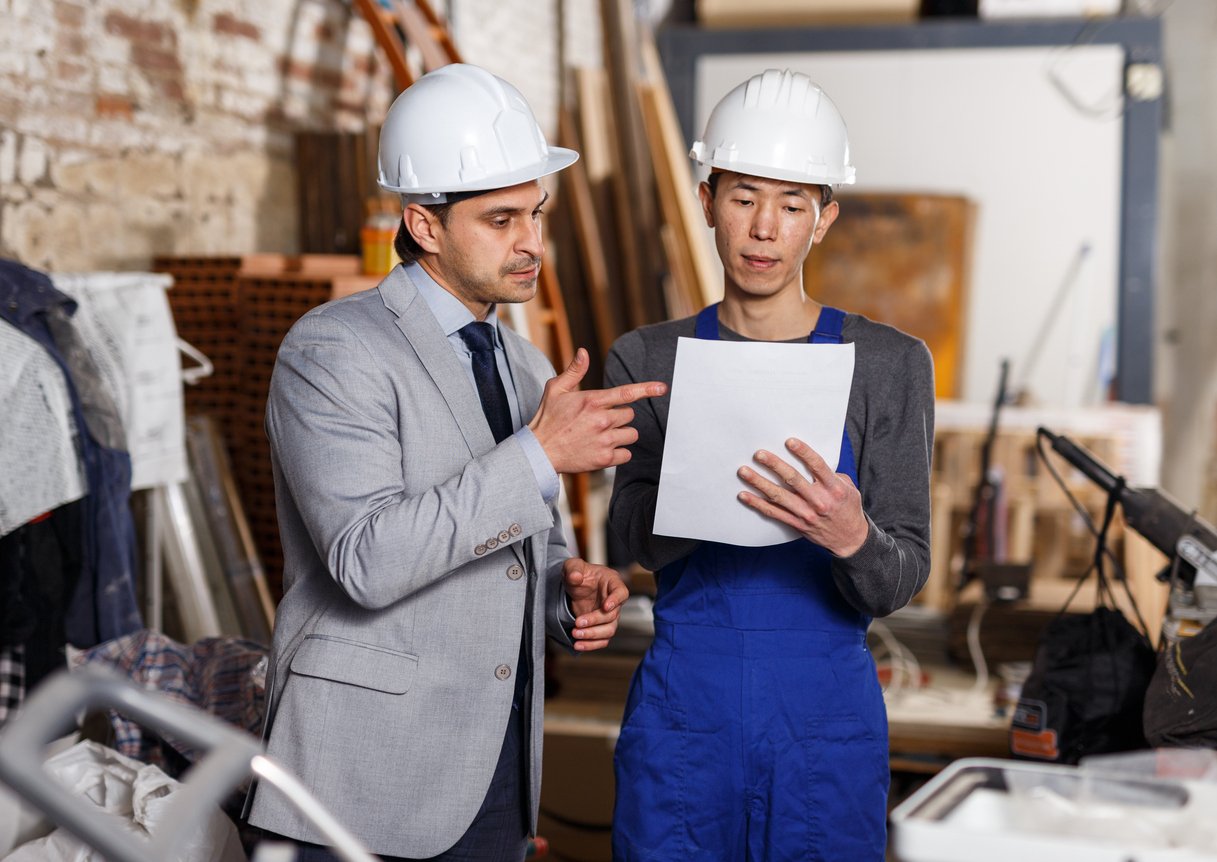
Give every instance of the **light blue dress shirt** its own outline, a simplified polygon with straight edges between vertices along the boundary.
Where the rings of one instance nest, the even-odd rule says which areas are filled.
[[[492,326],[497,367],[507,396],[515,438],[520,444],[531,465],[541,494],[546,503],[552,502],[559,492],[559,477],[533,432],[523,423],[513,377],[503,344],[496,313],[493,306],[485,321]],[[405,272],[417,288],[443,330],[475,390],[476,386],[472,362],[472,355],[459,333],[462,328],[476,319],[470,310],[458,299],[434,280],[420,264],[413,263],[405,266]]]

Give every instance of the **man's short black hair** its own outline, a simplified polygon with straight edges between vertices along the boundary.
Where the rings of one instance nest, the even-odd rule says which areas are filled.
[[[425,251],[418,244],[407,227],[403,214],[394,242],[395,249],[403,264],[408,265],[416,261]],[[426,209],[437,217],[443,226],[447,227],[449,215],[455,200],[443,204],[424,205]]]
[[[832,202],[834,195],[833,189],[831,185],[822,184],[818,186],[821,192],[820,208],[822,209]],[[710,174],[706,181],[709,186],[712,198],[716,196],[717,188],[720,178],[726,172],[718,171]]]

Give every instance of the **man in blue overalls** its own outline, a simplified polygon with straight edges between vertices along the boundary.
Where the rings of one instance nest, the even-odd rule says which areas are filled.
[[[618,339],[606,362],[606,385],[671,379],[678,338],[855,344],[855,369],[839,463],[835,472],[807,445],[792,438],[783,453],[757,452],[755,464],[740,467],[740,502],[795,528],[804,538],[778,546],[750,548],[655,535],[653,528],[669,398],[655,398],[637,408],[633,424],[640,434],[629,462],[618,467],[610,510],[611,525],[643,566],[657,572],[656,637],[632,682],[615,759],[617,794],[612,847],[617,860],[881,860],[884,855],[888,774],[886,711],[865,636],[871,617],[887,615],[907,603],[925,583],[929,568],[929,475],[933,436],[933,369],[923,342],[857,315],[819,305],[803,293],[802,262],[838,216],[831,186],[854,181],[845,126],[834,104],[805,75],[770,70],[741,85],[718,104],[691,155],[714,171],[698,191],[724,267],[725,299],[693,318],[643,328]],[[789,464],[798,457],[817,480],[805,482]]]

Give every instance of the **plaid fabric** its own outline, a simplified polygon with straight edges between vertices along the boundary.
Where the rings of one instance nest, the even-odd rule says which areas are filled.
[[[24,644],[0,648],[0,725],[17,711],[24,699],[25,689]]]
[[[255,642],[231,637],[203,639],[192,645],[179,644],[158,632],[144,630],[101,644],[72,658],[74,667],[95,663],[110,667],[146,688],[157,690],[173,699],[205,710],[256,735],[260,735],[264,709],[267,648]],[[114,748],[123,754],[164,768],[167,764],[161,750],[160,737],[112,711],[111,722],[116,738]],[[183,743],[165,740],[192,764],[202,755]]]

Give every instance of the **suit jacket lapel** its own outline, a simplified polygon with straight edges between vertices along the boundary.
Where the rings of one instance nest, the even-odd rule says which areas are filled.
[[[446,401],[472,455],[476,457],[490,450],[495,444],[477,395],[445,335],[429,308],[401,267],[396,267],[379,286],[385,306],[397,315],[396,324],[406,337]]]
[[[473,457],[478,457],[496,446],[477,394],[438,322],[402,267],[396,267],[380,284],[381,297],[387,308],[397,316],[396,324],[408,340],[447,403]],[[522,345],[516,341],[515,333],[505,332],[504,341],[523,421],[527,424],[538,409],[544,384],[528,373]],[[517,542],[510,546],[521,565],[526,565],[522,543]]]

